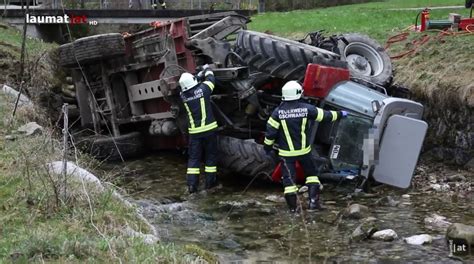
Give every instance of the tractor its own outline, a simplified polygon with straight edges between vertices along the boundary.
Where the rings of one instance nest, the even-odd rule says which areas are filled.
[[[177,80],[182,72],[196,73],[203,64],[210,64],[217,80],[212,99],[213,110],[219,125],[219,168],[237,175],[271,179],[279,159],[265,155],[263,144],[266,123],[273,109],[281,103],[281,87],[288,80],[299,80],[304,86],[303,100],[327,110],[345,110],[350,113],[349,117],[334,123],[315,125],[310,139],[313,143],[312,154],[320,169],[322,180],[359,179],[362,185],[370,180],[402,188],[409,187],[428,125],[422,120],[423,106],[419,103],[403,98],[392,97],[392,67],[389,56],[377,42],[364,35],[350,34],[326,37],[319,31],[308,34],[307,38],[295,41],[264,33],[247,30],[248,18],[231,12],[210,14],[154,23],[148,29],[131,34],[110,33],[81,38],[59,47],[60,63],[72,76],[70,106],[77,114],[75,137],[78,145],[100,159],[126,159],[150,151],[185,149],[187,145],[187,115],[179,96],[180,90]]]

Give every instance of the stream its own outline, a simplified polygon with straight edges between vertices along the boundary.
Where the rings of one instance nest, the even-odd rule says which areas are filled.
[[[132,200],[139,205],[142,212],[158,230],[161,240],[183,245],[196,245],[215,254],[221,263],[321,263],[325,261],[335,263],[463,263],[458,259],[449,257],[449,250],[442,231],[432,230],[425,226],[424,219],[432,213],[446,216],[448,221],[474,225],[474,213],[469,202],[457,200],[432,194],[428,195],[409,190],[403,191],[386,188],[373,195],[350,196],[354,187],[349,184],[337,186],[333,184],[325,184],[322,196],[326,210],[322,212],[310,213],[305,212],[296,216],[290,215],[282,196],[282,188],[277,184],[256,181],[249,185],[251,178],[242,178],[226,175],[219,178],[222,187],[210,193],[187,194],[185,181],[186,161],[184,157],[174,153],[168,153],[161,155],[156,155],[118,165],[108,165],[107,169],[119,169],[123,172],[124,182],[123,186],[129,193]],[[337,214],[351,203],[358,203],[369,207],[371,216],[376,217],[381,224],[381,229],[390,228],[397,232],[399,239],[389,242],[378,241],[369,239],[357,242],[350,242],[350,236],[361,220],[344,219]],[[430,245],[418,246],[406,244],[402,238],[419,234],[430,234],[434,240]],[[392,203],[376,205],[376,201],[389,195],[394,198],[396,204]],[[401,195],[406,193],[410,194],[409,199]],[[472,257],[466,261],[474,261]]]

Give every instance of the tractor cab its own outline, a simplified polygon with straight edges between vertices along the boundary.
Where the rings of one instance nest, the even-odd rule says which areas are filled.
[[[410,100],[388,96],[383,88],[374,86],[372,88],[350,80],[348,69],[314,64],[310,64],[307,69],[304,85],[304,95],[309,99],[315,99],[317,106],[329,110],[345,110],[349,112],[349,116],[334,123],[316,123],[312,133],[313,149],[313,156],[320,166],[321,172],[320,177],[324,180],[331,180],[352,179],[358,176],[362,176],[364,180],[372,178],[379,182],[401,188],[407,188],[411,181],[427,128],[426,122],[422,121],[423,108],[421,104]],[[301,183],[304,179],[304,173],[301,167],[297,165],[297,178]],[[278,167],[273,174],[273,179],[278,181],[280,172]]]

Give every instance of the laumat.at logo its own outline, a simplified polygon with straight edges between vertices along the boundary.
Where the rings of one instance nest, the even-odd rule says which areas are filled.
[[[74,15],[70,14],[58,15],[38,15],[26,14],[26,15],[25,19],[27,24],[83,24],[96,25],[99,23],[95,20],[90,20],[84,15]]]

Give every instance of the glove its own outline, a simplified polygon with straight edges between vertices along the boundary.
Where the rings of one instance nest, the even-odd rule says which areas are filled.
[[[342,109],[341,114],[342,118],[344,118],[348,116],[348,112],[343,110]]]
[[[204,75],[204,70],[203,70],[199,72],[198,71],[197,77],[200,79],[202,79]]]

